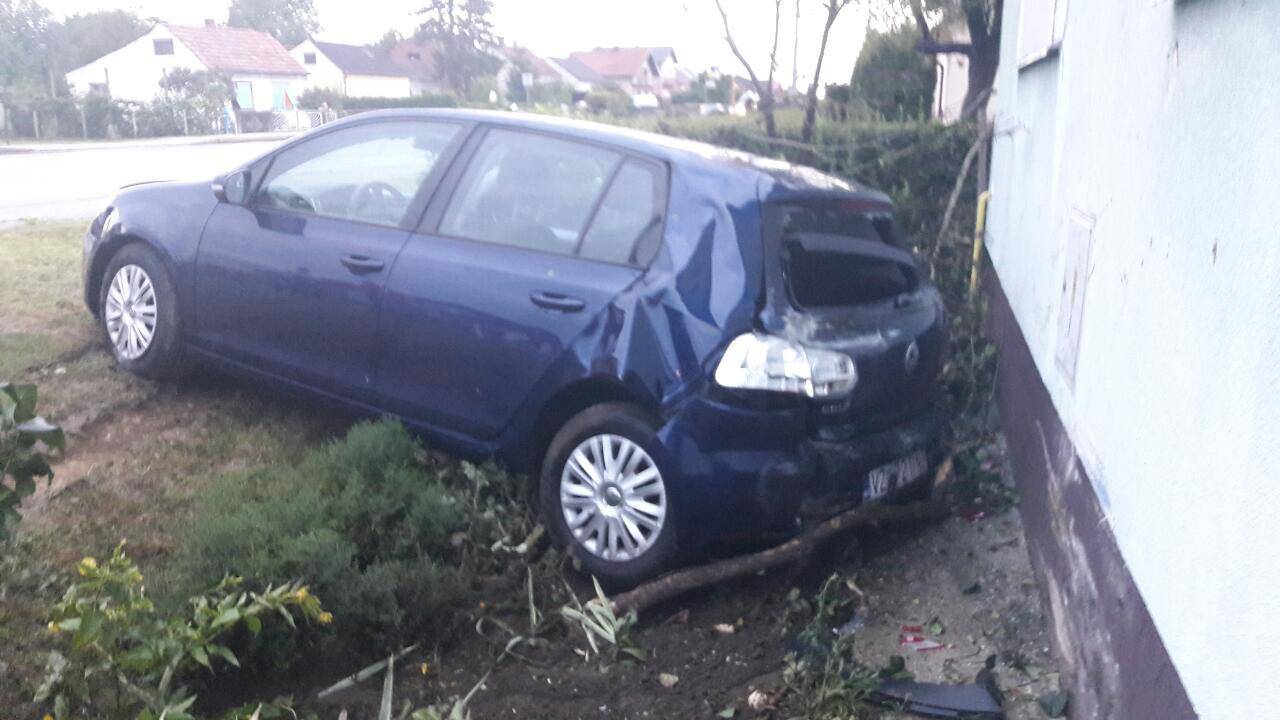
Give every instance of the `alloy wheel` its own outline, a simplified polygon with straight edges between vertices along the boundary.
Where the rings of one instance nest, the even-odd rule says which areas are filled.
[[[665,487],[660,470],[646,451],[628,438],[612,434],[599,434],[583,440],[570,454],[563,469],[560,485],[560,503],[564,518],[572,536],[587,551],[607,561],[618,562],[633,560],[651,548],[661,533],[667,512]]]
[[[107,294],[104,315],[108,336],[118,356],[127,360],[135,360],[145,353],[154,339],[158,318],[156,293],[150,278],[144,269],[137,265],[130,264],[120,267],[113,278]]]

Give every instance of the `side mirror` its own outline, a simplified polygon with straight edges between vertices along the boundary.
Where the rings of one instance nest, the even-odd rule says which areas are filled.
[[[219,201],[238,205],[242,205],[246,202],[248,193],[250,174],[248,170],[241,170],[216,179],[213,183],[213,192]]]

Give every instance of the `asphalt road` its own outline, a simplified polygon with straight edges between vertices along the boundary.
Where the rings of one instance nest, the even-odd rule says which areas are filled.
[[[266,140],[193,144],[125,143],[117,145],[95,144],[81,148],[63,147],[13,153],[0,146],[0,227],[12,226],[25,219],[87,219],[97,214],[123,185],[152,180],[208,180],[282,143],[281,137]]]

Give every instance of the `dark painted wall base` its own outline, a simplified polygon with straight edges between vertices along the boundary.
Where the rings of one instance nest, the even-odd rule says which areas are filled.
[[[1080,720],[1172,720],[1197,717],[1107,524],[1092,483],[1084,469],[1054,407],[996,275],[988,266],[985,276],[988,333],[1001,349],[997,382],[998,402],[1020,498],[1020,507],[1031,555],[1050,614],[1051,634],[1058,657],[1064,662],[1064,684],[1071,692],[1070,717]]]

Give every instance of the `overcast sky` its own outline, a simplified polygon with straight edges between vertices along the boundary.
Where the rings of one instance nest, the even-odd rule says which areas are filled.
[[[542,55],[558,56],[599,46],[673,46],[681,62],[697,70],[713,66],[745,75],[726,46],[713,0],[494,0],[496,27],[508,44],[520,44]],[[316,34],[320,40],[358,44],[373,42],[391,27],[410,34],[420,22],[413,12],[426,3],[422,0],[314,0],[322,29]],[[59,16],[113,8],[129,9],[144,17],[155,17],[179,24],[200,24],[206,17],[225,23],[229,0],[43,0],[46,7]],[[760,75],[766,72],[773,22],[773,0],[723,0],[736,40]],[[857,2],[846,9],[833,28],[822,77],[827,82],[847,82],[864,35],[865,15]],[[800,0],[799,64],[802,85],[812,71],[825,14],[821,0]],[[783,0],[783,18],[777,78],[785,84],[790,84],[796,0]]]

